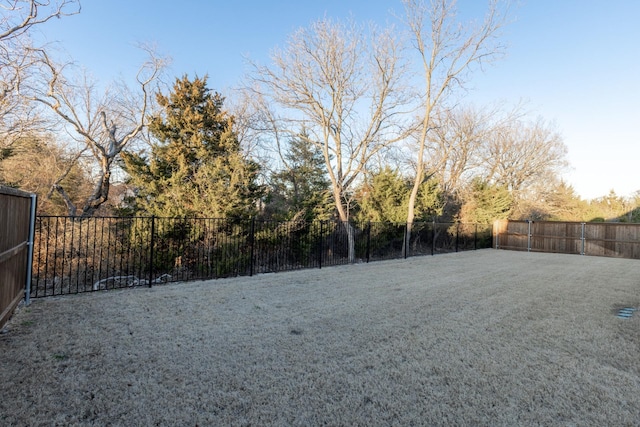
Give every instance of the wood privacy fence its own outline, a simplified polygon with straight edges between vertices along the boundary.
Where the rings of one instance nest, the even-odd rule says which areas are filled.
[[[33,221],[35,217],[35,196],[24,192],[0,186],[0,328],[5,324],[22,298],[28,298],[29,292],[25,292],[25,285],[30,282],[33,241]]]
[[[498,220],[494,224],[493,230],[494,248],[501,249],[572,254],[640,259],[640,224],[620,223],[598,223],[527,221]]]

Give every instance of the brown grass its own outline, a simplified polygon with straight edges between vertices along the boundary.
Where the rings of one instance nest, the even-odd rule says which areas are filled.
[[[640,306],[640,278],[637,260],[484,250],[473,252],[210,281],[123,290],[41,300],[19,310],[0,337],[0,425],[428,425],[640,425],[640,313],[625,321],[616,317],[617,308]]]

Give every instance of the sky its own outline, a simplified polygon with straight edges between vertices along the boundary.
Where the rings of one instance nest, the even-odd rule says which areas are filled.
[[[603,196],[614,190],[619,196],[629,196],[640,189],[640,27],[640,0],[512,0],[511,21],[502,34],[502,40],[508,47],[506,57],[471,76],[465,98],[472,105],[504,105],[506,109],[524,101],[532,119],[539,116],[553,124],[560,133],[568,150],[569,167],[563,177],[582,198],[589,199]],[[264,65],[269,63],[269,54],[274,48],[284,45],[291,32],[324,17],[339,19],[351,18],[358,22],[374,22],[381,26],[401,24],[397,17],[402,11],[401,0],[235,0],[180,0],[83,0],[81,14],[52,21],[41,27],[37,38],[56,43],[77,64],[88,70],[101,82],[134,75],[145,56],[136,46],[141,43],[154,44],[159,52],[173,58],[168,72],[172,76],[208,76],[209,87],[224,94],[239,84],[242,77],[248,70],[247,58]],[[481,0],[457,0],[461,20],[482,19],[487,3]]]

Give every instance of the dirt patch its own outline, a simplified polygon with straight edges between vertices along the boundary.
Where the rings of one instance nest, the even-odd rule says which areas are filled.
[[[39,300],[17,312],[0,338],[0,420],[2,425],[546,425],[639,425],[640,390],[640,315],[623,321],[611,315],[612,308],[625,301],[636,302],[640,284],[636,260],[485,250],[472,252],[201,282],[158,286]]]

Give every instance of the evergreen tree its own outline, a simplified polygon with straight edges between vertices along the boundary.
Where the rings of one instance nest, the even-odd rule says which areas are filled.
[[[464,202],[459,216],[460,222],[473,223],[490,224],[497,219],[508,219],[514,203],[513,197],[506,186],[495,184],[491,184],[480,178],[476,178],[471,182],[469,190],[464,198]]]
[[[412,181],[402,176],[398,171],[387,166],[377,172],[372,174],[369,180],[361,189],[359,199],[359,211],[356,217],[361,221],[384,222],[402,223],[406,222],[406,214],[412,185]],[[442,208],[442,194],[436,181],[429,179],[422,183],[420,187],[415,207],[415,221],[418,222],[431,220],[434,215],[440,215]]]
[[[601,221],[625,222],[629,220],[628,213],[631,209],[631,205],[624,198],[617,195],[612,188],[607,195],[594,199],[589,202],[589,213],[587,221],[592,221],[603,222]]]
[[[305,221],[322,220],[328,220],[336,209],[331,200],[330,183],[327,177],[324,158],[320,149],[308,142],[309,137],[305,135],[304,137],[291,139],[288,151],[284,157],[287,168],[271,176],[271,190],[268,198],[267,213],[275,219],[289,220],[295,217],[302,217]]]
[[[190,80],[186,75],[175,82],[172,92],[167,96],[157,93],[157,101],[162,110],[150,117],[149,131],[156,141],[152,145],[149,157],[128,152],[123,154],[124,166],[130,177],[130,182],[136,189],[134,204],[137,211],[158,216],[193,216],[217,218],[244,218],[255,214],[255,202],[261,193],[256,181],[259,166],[245,158],[233,127],[233,119],[223,108],[224,98],[217,92],[212,93],[206,86],[207,77]]]
[[[541,219],[555,221],[583,221],[587,210],[587,203],[582,200],[576,193],[573,187],[561,180],[558,184],[552,186],[546,191],[541,194],[542,198],[541,202],[547,215]]]

